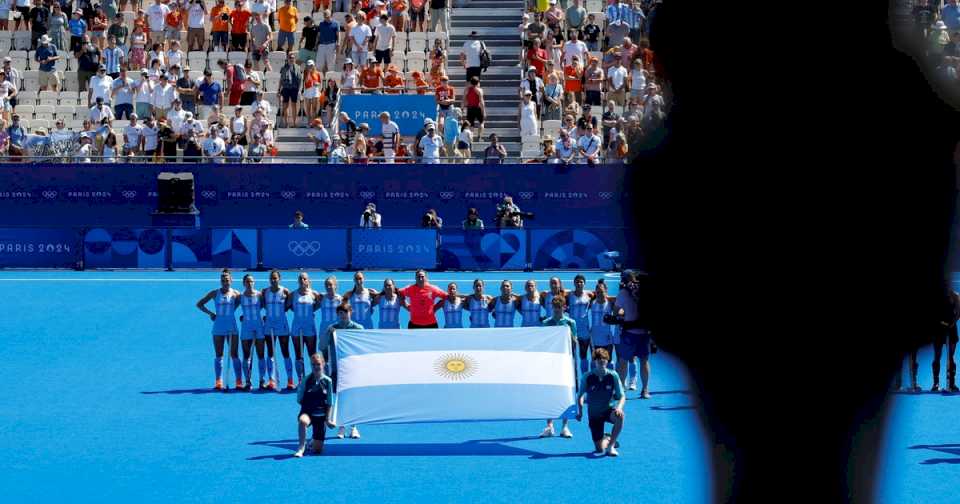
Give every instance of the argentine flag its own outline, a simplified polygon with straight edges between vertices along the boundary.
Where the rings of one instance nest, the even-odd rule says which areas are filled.
[[[576,374],[569,329],[563,325],[554,327],[396,330],[337,330],[334,335],[336,366],[336,398],[333,419],[338,425],[543,419],[575,417]]]

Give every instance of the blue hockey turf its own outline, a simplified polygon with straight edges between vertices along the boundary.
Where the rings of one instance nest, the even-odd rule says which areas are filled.
[[[297,406],[294,394],[270,392],[213,392],[213,354],[209,318],[193,307],[197,299],[218,285],[218,272],[0,272],[0,283],[7,294],[0,330],[6,339],[2,360],[8,387],[0,396],[2,502],[252,502],[265,503],[307,498],[331,502],[605,502],[700,503],[709,501],[711,481],[706,442],[683,365],[661,351],[652,358],[651,400],[639,400],[637,391],[629,391],[619,458],[595,458],[586,423],[571,422],[574,439],[538,439],[542,421],[360,426],[362,440],[338,440],[330,430],[324,455],[295,459]],[[496,292],[496,282],[508,277],[521,292],[523,279],[534,278],[543,291],[552,273],[442,273],[431,274],[431,282],[441,286],[456,280],[464,293],[476,275],[486,280],[488,293]],[[411,272],[367,272],[367,285],[378,289],[389,275],[401,286],[414,281]],[[960,443],[948,429],[932,426],[915,444]],[[899,457],[960,459],[960,455],[904,447],[894,450]],[[930,480],[933,471],[952,473],[956,465],[936,463],[903,470]],[[341,293],[351,285],[350,273],[337,273]],[[914,400],[949,404],[953,400],[925,395]],[[266,273],[256,273],[257,288],[267,287]],[[295,289],[295,273],[286,273],[283,284]],[[573,273],[559,273],[566,287],[572,288]],[[949,423],[949,416],[931,414],[930,422]],[[589,290],[603,273],[587,273]],[[319,287],[326,274],[315,271],[313,281]],[[617,277],[606,280],[615,295]]]

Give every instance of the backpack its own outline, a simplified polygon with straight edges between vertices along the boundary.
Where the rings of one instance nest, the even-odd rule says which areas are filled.
[[[244,82],[247,76],[244,67],[241,65],[235,64],[233,65],[234,69],[234,83],[239,82]]]
[[[491,65],[492,61],[492,57],[488,50],[483,42],[481,42],[480,61],[480,67],[484,73]]]

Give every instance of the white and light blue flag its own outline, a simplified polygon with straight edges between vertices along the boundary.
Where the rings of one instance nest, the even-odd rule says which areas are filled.
[[[338,425],[394,423],[550,419],[575,417],[576,374],[570,333],[566,326],[513,328],[389,330],[337,330],[334,336],[337,376],[334,420]]]

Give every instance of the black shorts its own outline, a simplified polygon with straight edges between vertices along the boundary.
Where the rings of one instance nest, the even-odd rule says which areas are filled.
[[[594,90],[586,90],[585,93],[585,103],[594,106],[602,106],[602,101],[601,92]]]
[[[375,50],[374,53],[377,62],[379,62],[385,66],[391,63],[390,49],[387,50]]]
[[[935,336],[933,340],[934,345],[942,345],[948,342],[954,344],[958,343],[958,337],[957,328],[945,328]]]
[[[308,414],[313,428],[312,437],[313,440],[325,440],[326,424],[326,415],[321,416],[313,415],[301,410],[297,417],[303,414]]]
[[[81,50],[83,41],[82,37],[72,36],[70,38],[70,44],[69,48],[70,52],[75,53],[79,52]]]
[[[590,359],[589,353],[590,341],[589,339],[581,339],[577,338],[577,344],[579,352],[579,357],[582,359]]]
[[[21,19],[25,21],[29,20],[28,14],[29,16],[30,7],[19,7],[19,6],[14,9],[18,12],[21,13]]]
[[[468,67],[466,70],[465,81],[470,81],[471,77],[475,76],[480,78],[482,73],[482,68],[478,66],[476,67]]]
[[[438,323],[434,323],[426,325],[421,325],[410,322],[408,324],[408,329],[422,329],[439,328]]]
[[[280,93],[283,103],[291,102],[296,103],[298,102],[299,93],[298,89],[286,88],[280,90]]]
[[[531,49],[533,44],[532,45],[532,40],[524,40],[523,43],[523,47],[526,49]]]
[[[239,34],[235,33],[231,33],[230,38],[231,44],[235,50],[243,50],[246,48],[247,38],[247,33]]]
[[[239,105],[244,106],[248,106],[253,104],[256,99],[256,91],[245,91],[247,92],[242,92],[240,98]]]
[[[421,22],[425,21],[425,14],[426,8],[418,10],[411,8],[408,13],[410,18],[410,22],[413,23]]]
[[[613,423],[610,419],[612,408],[609,408],[597,416],[590,415],[588,418],[588,422],[591,433],[592,440],[596,442],[604,438],[605,423]]]
[[[466,116],[467,120],[471,125],[475,122],[484,123],[484,115],[480,107],[468,107]]]

